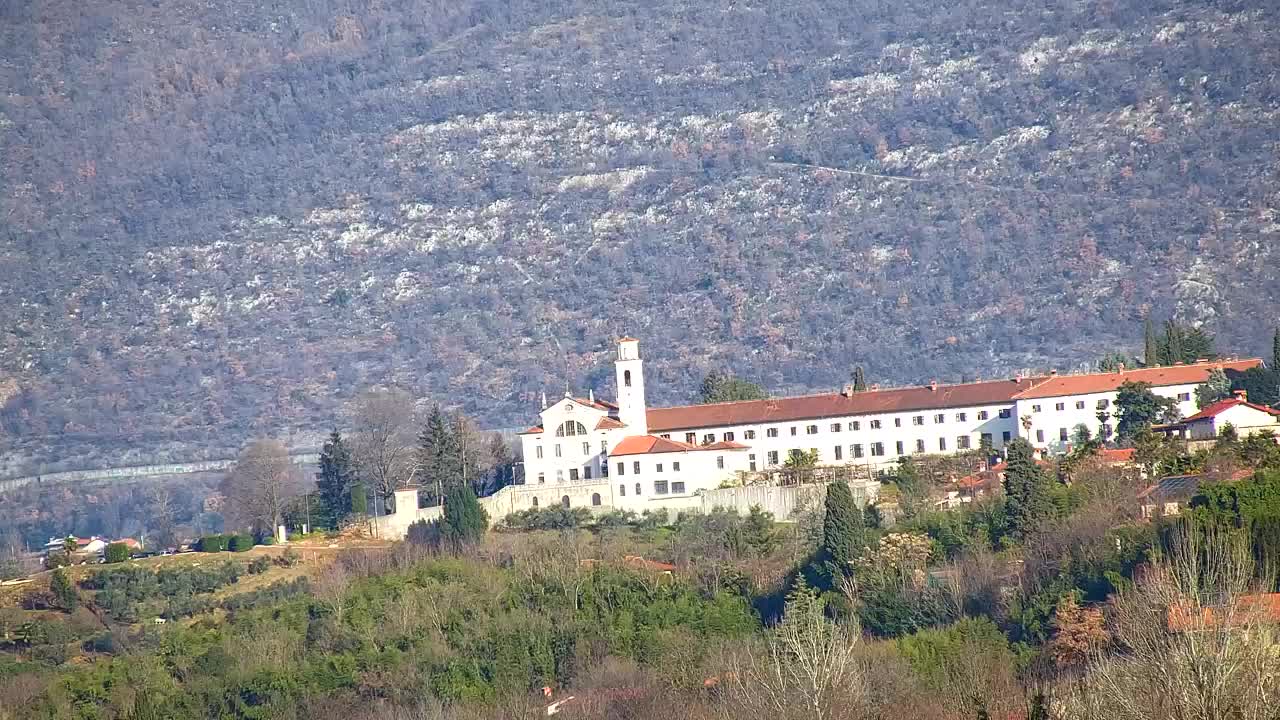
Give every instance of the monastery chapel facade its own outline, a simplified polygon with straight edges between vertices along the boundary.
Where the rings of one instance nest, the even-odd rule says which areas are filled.
[[[646,405],[643,366],[637,339],[620,339],[615,364],[617,402],[567,396],[540,411],[540,424],[520,433],[525,471],[515,510],[560,505],[636,511],[701,507],[700,494],[744,473],[780,468],[793,451],[816,451],[819,465],[856,465],[871,473],[891,468],[901,457],[919,454],[950,454],[979,448],[985,442],[997,453],[1015,438],[1025,438],[1044,454],[1067,452],[1075,426],[1082,424],[1097,436],[1110,437],[1114,430],[1113,408],[1118,388],[1126,381],[1151,383],[1154,393],[1175,399],[1183,418],[1197,413],[1194,391],[1217,368],[1231,375],[1262,364],[1258,359],[1210,362],[1077,375],[1048,375],[945,385],[940,384],[855,392],[848,385],[841,393],[652,409]]]

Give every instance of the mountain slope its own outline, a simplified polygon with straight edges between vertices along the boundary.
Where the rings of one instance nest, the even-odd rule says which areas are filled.
[[[325,430],[346,398],[368,384],[398,384],[502,426],[527,421],[539,390],[608,385],[610,338],[625,332],[644,339],[653,402],[683,401],[706,369],[725,365],[780,392],[840,384],[856,363],[884,382],[994,375],[1032,364],[1086,362],[1105,349],[1135,345],[1142,311],[1206,322],[1233,351],[1259,353],[1280,292],[1276,168],[1280,121],[1280,11],[1271,3],[974,2],[943,7],[931,2],[437,1],[258,3],[57,2],[0,9],[0,169],[6,191],[0,195],[0,429],[15,458],[75,458],[106,449],[232,449],[249,434]]]

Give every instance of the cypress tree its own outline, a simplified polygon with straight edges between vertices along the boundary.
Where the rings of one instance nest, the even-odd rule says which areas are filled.
[[[330,527],[336,528],[341,520],[348,512],[351,506],[351,491],[357,480],[352,457],[350,450],[338,432],[334,430],[323,446],[317,476],[317,488],[322,507],[322,511]]]
[[[68,612],[75,610],[79,605],[79,597],[75,587],[64,568],[58,568],[53,573],[50,580],[50,590],[59,606]]]
[[[1018,438],[1007,447],[1007,463],[1003,482],[1006,499],[1006,525],[1011,536],[1020,541],[1028,537],[1042,519],[1048,515],[1052,507],[1050,495],[1051,482],[1048,476],[1035,462],[1033,446],[1023,438]]]
[[[1165,324],[1164,349],[1164,356],[1165,364],[1172,364],[1177,362],[1184,361],[1185,350],[1182,329],[1175,323],[1173,319],[1169,319]]]
[[[852,383],[854,392],[862,392],[867,390],[867,387],[864,370],[862,366],[857,366],[854,370]]]
[[[1275,330],[1273,337],[1273,355],[1271,363],[1271,370],[1275,373],[1280,373],[1280,325]]]
[[[442,539],[456,551],[478,543],[486,531],[488,522],[487,516],[471,488],[466,485],[455,485],[448,490],[441,518],[440,525]]]
[[[1152,367],[1163,364],[1155,331],[1150,315],[1148,314],[1144,319],[1144,354],[1143,361],[1145,366]]]
[[[848,484],[841,481],[834,481],[828,485],[825,503],[822,550],[827,572],[833,582],[843,575],[849,574],[852,562],[866,544],[866,533],[864,515],[855,502]]]

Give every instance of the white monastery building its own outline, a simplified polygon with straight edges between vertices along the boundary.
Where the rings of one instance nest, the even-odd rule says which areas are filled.
[[[1217,368],[1230,375],[1261,365],[1258,359],[1210,362],[1077,375],[1045,375],[947,385],[937,384],[855,392],[849,385],[840,393],[652,409],[646,405],[643,363],[636,338],[619,340],[615,365],[617,404],[594,397],[565,397],[543,408],[539,424],[520,433],[525,471],[517,509],[560,505],[633,510],[695,508],[700,495],[736,478],[739,473],[777,469],[796,451],[816,451],[819,465],[853,465],[869,474],[889,468],[902,457],[919,454],[949,454],[988,446],[998,452],[1014,438],[1025,438],[1044,454],[1067,452],[1074,427],[1081,424],[1108,438],[1114,426],[1113,407],[1119,386],[1128,381],[1149,383],[1156,394],[1175,399],[1183,418],[1197,414],[1194,391]]]

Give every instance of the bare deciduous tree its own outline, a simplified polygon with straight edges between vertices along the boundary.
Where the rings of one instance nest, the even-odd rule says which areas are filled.
[[[1113,617],[1113,638],[1120,651],[1111,654],[1095,651],[1088,673],[1072,700],[1071,715],[1086,720],[1180,720],[1188,718],[1232,718],[1238,720],[1273,718],[1280,693],[1280,658],[1275,651],[1274,618],[1270,618],[1258,592],[1265,584],[1258,583],[1247,537],[1242,533],[1189,533],[1184,534],[1168,557],[1157,560],[1138,579],[1134,587],[1120,592]]]
[[[370,484],[384,502],[390,499],[396,489],[409,482],[414,467],[414,406],[412,398],[405,392],[398,390],[375,390],[363,393],[355,400],[351,411],[354,430],[352,446],[355,459],[361,478]]]
[[[298,475],[283,444],[274,440],[259,440],[251,443],[241,454],[223,482],[223,494],[225,495],[231,521],[242,527],[251,527],[260,532],[274,532],[281,522],[285,505],[298,494],[300,487]]]

